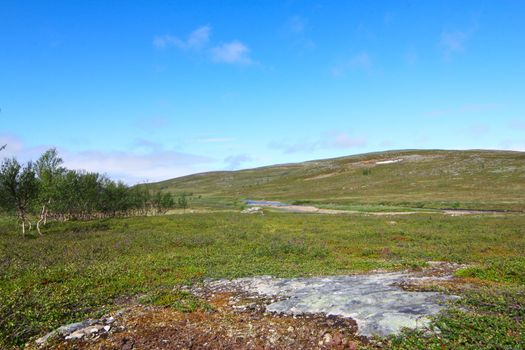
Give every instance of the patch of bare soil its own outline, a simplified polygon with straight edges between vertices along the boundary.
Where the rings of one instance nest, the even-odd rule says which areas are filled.
[[[214,293],[206,296],[209,304],[213,306],[213,311],[199,311],[184,313],[168,308],[136,305],[130,308],[116,319],[110,331],[100,336],[88,337],[78,340],[65,340],[43,348],[52,349],[127,350],[136,349],[357,349],[362,342],[367,342],[366,338],[356,336],[357,326],[353,320],[338,317],[322,315],[308,315],[297,317],[268,314],[264,312],[264,301],[250,298],[248,305],[240,305],[247,301],[238,295],[234,296],[230,293]]]
[[[51,349],[70,350],[75,349],[106,350],[157,349],[357,349],[362,343],[379,349],[382,343],[358,335],[358,325],[353,319],[335,316],[328,316],[324,313],[289,316],[284,313],[270,313],[266,311],[268,305],[284,298],[253,293],[240,289],[229,291],[220,283],[202,283],[186,289],[211,305],[211,309],[184,313],[168,307],[146,306],[127,301],[128,307],[94,322],[108,325],[95,332],[96,324],[90,323],[88,327],[76,331],[69,335],[56,336],[39,349]],[[445,285],[458,283],[450,274],[463,265],[443,262],[429,262],[429,267],[418,271],[412,271],[401,287],[408,290],[431,290],[437,285]],[[73,336],[84,333],[81,337]]]

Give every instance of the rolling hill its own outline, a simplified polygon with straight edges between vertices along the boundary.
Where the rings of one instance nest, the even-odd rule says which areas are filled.
[[[212,172],[190,175],[150,184],[152,189],[159,189],[177,194],[191,193],[191,206],[196,207],[228,208],[237,206],[245,199],[278,200],[289,203],[308,203],[323,207],[344,209],[369,208],[445,208],[486,209],[525,211],[525,152],[481,150],[456,151],[450,150],[402,150],[371,153],[337,158],[263,167],[245,170]]]

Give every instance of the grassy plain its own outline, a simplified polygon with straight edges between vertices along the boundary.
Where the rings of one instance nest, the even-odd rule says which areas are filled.
[[[432,260],[452,261],[472,265],[457,274],[484,287],[466,296],[461,303],[469,309],[453,310],[436,320],[442,333],[429,337],[417,332],[410,332],[387,341],[390,347],[399,349],[428,348],[517,348],[525,338],[525,216],[516,214],[455,217],[424,213],[408,216],[388,216],[292,214],[267,212],[263,215],[247,215],[231,212],[207,213],[129,218],[87,222],[50,223],[43,238],[21,238],[9,220],[0,221],[0,349],[21,346],[32,337],[43,334],[60,325],[98,315],[113,309],[129,298],[157,301],[169,300],[171,305],[186,312],[200,304],[185,294],[171,294],[174,286],[192,283],[207,278],[251,276],[255,275],[300,276],[352,273],[380,269],[417,268]]]

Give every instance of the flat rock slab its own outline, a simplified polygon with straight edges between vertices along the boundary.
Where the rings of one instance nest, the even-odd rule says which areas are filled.
[[[291,315],[316,314],[320,313],[352,318],[358,323],[358,335],[369,336],[375,335],[384,336],[399,333],[403,327],[414,328],[422,327],[428,324],[429,317],[438,314],[448,301],[458,297],[436,292],[425,292],[409,291],[402,289],[399,285],[417,284],[418,280],[427,280],[435,277],[420,277],[407,273],[378,273],[374,274],[304,278],[275,278],[266,276],[245,278],[230,280],[209,281],[206,287],[217,291],[238,291],[273,298],[277,301],[272,302],[266,306],[266,311]],[[451,276],[442,276],[435,279],[446,279]]]

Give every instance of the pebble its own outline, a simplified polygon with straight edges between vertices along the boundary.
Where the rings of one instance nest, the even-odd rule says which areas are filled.
[[[78,330],[65,337],[66,340],[82,339],[85,335],[85,334],[82,330]]]

